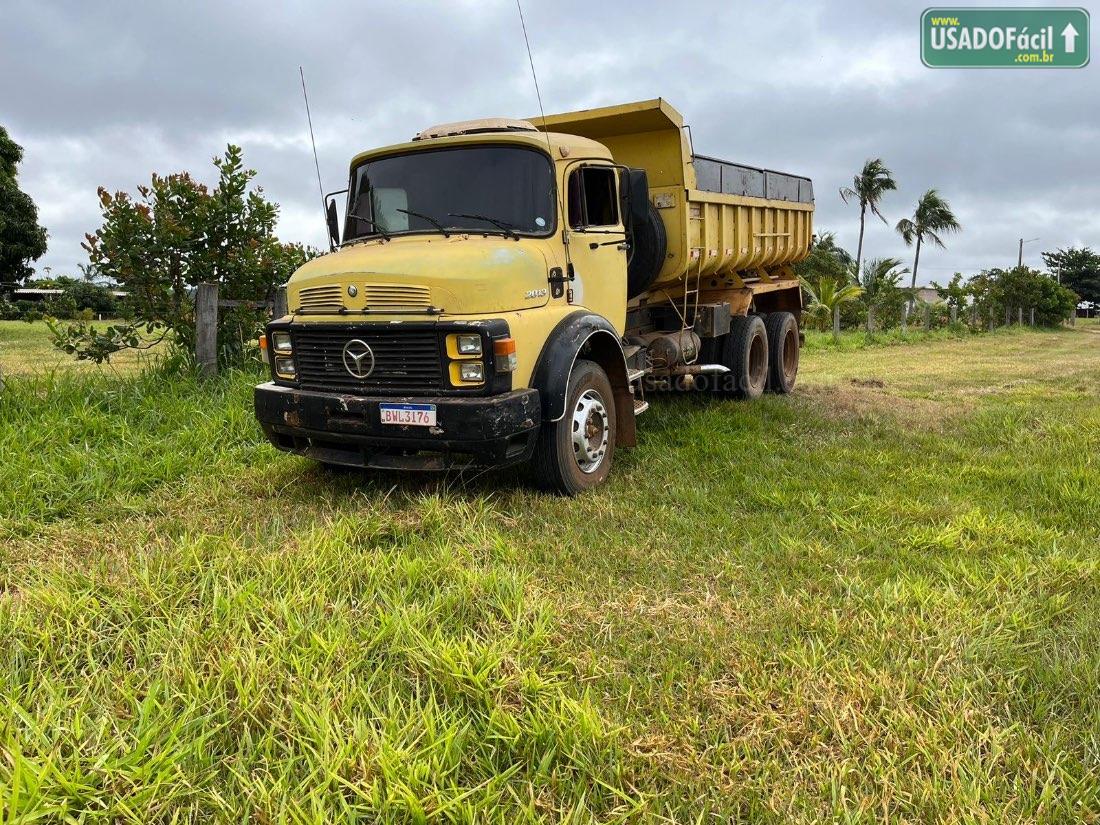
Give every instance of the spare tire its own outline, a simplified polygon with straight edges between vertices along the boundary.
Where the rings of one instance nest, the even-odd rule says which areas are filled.
[[[628,298],[633,298],[647,290],[656,278],[663,265],[667,251],[667,236],[663,222],[657,209],[653,204],[649,203],[647,219],[638,226],[631,226],[630,239],[631,246],[628,267]]]

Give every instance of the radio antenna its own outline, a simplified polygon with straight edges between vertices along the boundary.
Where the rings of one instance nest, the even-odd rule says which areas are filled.
[[[546,139],[548,150],[552,152],[549,138],[545,122],[545,116],[531,50],[525,23],[521,0],[516,0],[517,8],[525,41],[531,71],[542,121],[542,130]]]
[[[307,120],[315,163],[319,194],[322,206],[322,212],[327,235],[328,216],[327,213],[327,206],[325,202],[318,157],[312,124],[305,79],[302,66],[300,64],[299,68],[304,101],[307,115]],[[330,236],[329,242],[330,250],[334,251],[334,247]]]
[[[521,0],[516,0],[517,6],[526,47],[540,113],[542,129],[551,160],[553,164],[553,152],[545,118],[545,113],[542,102],[530,45],[525,23]],[[568,240],[565,244],[565,252],[569,270],[572,274],[572,264]],[[565,222],[565,212],[564,205],[559,205],[563,226]],[[572,292],[570,291],[570,302],[572,299]]]

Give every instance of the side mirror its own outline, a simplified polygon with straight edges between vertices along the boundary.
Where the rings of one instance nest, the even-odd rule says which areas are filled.
[[[643,225],[648,220],[649,211],[648,179],[645,169],[627,169],[625,177],[627,201],[627,208],[625,212],[628,218],[628,227]]]
[[[326,212],[327,224],[330,240],[330,244],[333,250],[340,244],[339,222],[335,198],[328,200]]]

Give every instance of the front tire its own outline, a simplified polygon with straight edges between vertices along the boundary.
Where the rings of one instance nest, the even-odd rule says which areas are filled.
[[[599,485],[608,477],[612,465],[616,433],[615,404],[611,385],[603,369],[590,360],[578,359],[573,366],[566,395],[565,413],[561,419],[544,423],[534,455],[534,471],[539,485],[571,497]]]

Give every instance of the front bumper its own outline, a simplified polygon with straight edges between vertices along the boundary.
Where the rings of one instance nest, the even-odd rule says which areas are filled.
[[[524,389],[493,396],[473,397],[372,397],[311,391],[279,386],[269,382],[254,388],[255,414],[269,440],[279,449],[326,463],[369,468],[432,470],[497,467],[530,459],[541,422],[541,409],[537,390]],[[436,404],[438,425],[430,427],[381,424],[379,405],[385,403]]]

